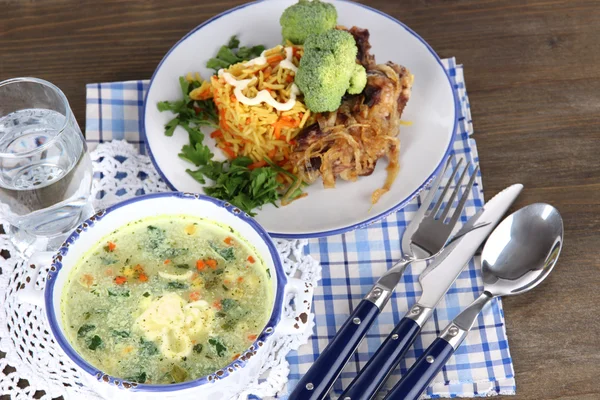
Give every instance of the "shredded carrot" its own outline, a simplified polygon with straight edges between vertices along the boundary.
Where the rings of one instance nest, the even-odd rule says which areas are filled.
[[[285,127],[288,128],[293,128],[298,126],[300,122],[286,116],[282,116],[280,119],[273,124],[272,125],[274,128],[273,135],[276,140],[280,138],[281,134],[281,128]]]
[[[140,282],[147,282],[148,280],[148,275],[147,275],[144,273],[140,273],[138,278]]]
[[[228,130],[228,127],[225,119],[226,117],[226,112],[224,108],[223,108],[219,110],[219,123],[222,129],[226,131]]]
[[[253,341],[257,339],[258,336],[255,334],[251,334],[253,335],[248,335],[248,339]]]
[[[198,301],[200,298],[200,293],[197,291],[195,291],[190,293],[189,297],[191,301]]]
[[[230,97],[231,102],[234,103],[238,100],[237,99],[236,96],[232,94]]]
[[[123,276],[116,276],[114,280],[117,285],[121,285],[127,282],[127,278]]]
[[[210,134],[210,137],[213,138],[221,137],[222,139],[223,135],[222,132],[220,130],[216,130]]]
[[[115,250],[116,246],[117,245],[113,242],[109,241],[107,245],[108,249],[108,251],[112,252],[113,251]]]
[[[233,159],[237,157],[237,156],[233,150],[232,150],[230,146],[225,145],[222,149],[229,157],[231,159]]]
[[[240,357],[240,353],[235,354],[232,358],[232,360],[235,360]]]
[[[219,310],[223,309],[222,308],[221,301],[219,300],[215,300],[212,305],[213,305],[213,307]]]
[[[227,245],[231,245],[233,242],[233,238],[231,237],[226,237],[224,240],[224,241]]]
[[[164,262],[165,265],[169,264],[171,261],[170,259],[166,259]]]
[[[271,75],[272,73],[272,69],[270,66],[263,71],[263,75],[264,79],[268,79]]]
[[[244,278],[241,276],[237,278],[237,282],[239,283],[243,282]]]
[[[263,167],[267,165],[267,163],[265,160],[262,160],[258,161],[249,165],[248,168],[248,169],[253,170],[257,168],[259,168]]]
[[[255,263],[255,260],[253,256],[251,255],[250,254],[247,258],[248,262],[253,263]]]
[[[273,160],[275,158],[276,154],[276,148],[273,148],[268,154],[269,159]]]
[[[202,271],[206,266],[205,262],[202,260],[197,260],[196,263],[196,267],[198,271]]]
[[[267,58],[267,63],[270,64],[271,64],[284,60],[284,57],[281,55],[275,55]]]
[[[247,117],[249,118],[246,118],[246,125],[249,125],[251,122],[251,118]]]
[[[286,79],[286,82],[290,83],[294,81],[294,76],[290,75],[288,75]]]
[[[206,264],[213,270],[217,268],[217,261],[213,259],[208,259],[207,261],[206,259]]]
[[[139,273],[143,273],[144,272],[144,268],[139,264],[138,264],[134,267],[134,271]]]

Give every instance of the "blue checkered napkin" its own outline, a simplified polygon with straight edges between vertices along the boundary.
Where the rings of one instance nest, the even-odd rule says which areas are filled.
[[[323,265],[323,280],[315,292],[314,307],[316,327],[313,336],[306,345],[289,355],[291,388],[314,361],[378,277],[394,264],[401,256],[400,242],[404,229],[420,205],[420,198],[416,199],[402,210],[366,228],[349,233],[310,241],[307,251]],[[429,398],[487,396],[497,394],[515,394],[514,372],[506,335],[501,300],[495,300],[483,312],[467,339],[426,391]],[[92,150],[97,143],[114,139],[124,139],[145,151],[140,133],[143,100],[148,81],[94,84],[87,85],[87,113],[86,136]],[[381,314],[334,387],[334,397],[338,396],[374,352],[411,305],[415,303],[421,293],[417,278],[423,267],[418,265],[407,270],[392,299]],[[461,274],[439,306],[410,351],[386,384],[390,388],[447,324],[482,291],[479,260],[473,260]],[[444,61],[461,104],[460,122],[454,147],[455,154],[477,162],[478,158],[475,140],[470,136],[473,132],[468,99],[465,87],[462,66],[456,65],[454,59]],[[463,223],[483,205],[483,191],[480,177],[476,182],[462,217]]]

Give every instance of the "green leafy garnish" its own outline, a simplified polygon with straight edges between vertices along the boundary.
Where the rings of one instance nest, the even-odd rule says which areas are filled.
[[[79,338],[84,337],[90,332],[96,328],[95,325],[85,324],[78,329],[77,334]]]
[[[227,350],[227,349],[220,339],[216,338],[209,338],[208,343],[215,347],[215,350],[218,356],[221,357],[224,355]]]
[[[143,295],[145,297],[149,297],[150,295],[150,293],[148,292],[144,292]]]
[[[236,36],[232,36],[227,45],[223,45],[219,50],[216,57],[209,59],[206,65],[207,67],[215,70],[215,74],[220,69],[227,68],[231,65],[244,61],[248,61],[259,56],[265,50],[264,46],[260,45],[249,47],[239,47],[240,43]]]
[[[108,295],[111,296],[130,297],[130,291],[126,289],[107,289]]]
[[[128,331],[124,331],[112,330],[111,332],[112,336],[117,337],[124,338],[128,338],[130,335]]]
[[[147,341],[142,338],[140,338],[140,352],[145,355],[151,356],[152,355],[158,354],[158,349],[154,342],[150,341]]]
[[[203,189],[206,194],[229,202],[233,205],[243,210],[252,216],[256,215],[252,210],[265,204],[274,204],[279,197],[278,191],[282,185],[276,180],[277,172],[271,167],[262,167],[251,170],[249,166],[253,163],[249,157],[239,157],[231,161],[218,162],[212,161],[196,171],[186,170],[193,178],[203,184],[205,176],[214,181],[214,185]]]
[[[203,345],[201,344],[197,344],[193,346],[193,351],[198,354],[200,354],[201,353],[203,349]]]
[[[167,287],[173,289],[187,289],[189,286],[186,284],[180,282],[172,281],[167,283]]]
[[[225,312],[229,311],[235,307],[239,306],[239,302],[233,299],[225,298],[226,299],[222,299],[221,302],[222,307]]]
[[[234,249],[231,247],[227,247],[221,248],[216,245],[212,242],[209,243],[209,244],[211,248],[215,252],[222,258],[226,261],[231,261],[235,259]]]
[[[114,257],[106,256],[107,257],[101,256],[100,259],[103,265],[111,265],[117,263],[118,260]]]
[[[99,347],[103,344],[103,343],[102,339],[97,335],[94,335],[91,339],[88,344],[88,349],[96,351],[95,350]]]
[[[147,375],[145,372],[141,372],[141,373],[135,376],[124,379],[127,381],[141,383],[145,383],[147,379]]]
[[[152,254],[159,259],[172,259],[176,257],[187,253],[190,249],[180,248],[174,248],[174,242],[167,239],[165,230],[159,228],[151,225],[147,226],[147,240],[145,241],[146,251]]]
[[[190,267],[189,265],[185,264],[176,264],[175,267],[181,269],[189,269]]]

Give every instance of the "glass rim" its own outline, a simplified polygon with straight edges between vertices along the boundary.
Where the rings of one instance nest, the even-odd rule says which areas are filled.
[[[0,88],[12,84],[20,82],[29,82],[39,84],[48,87],[57,93],[65,107],[65,120],[63,124],[56,135],[49,140],[34,149],[21,153],[16,154],[14,153],[5,153],[0,151],[0,158],[11,158],[15,159],[24,157],[28,157],[39,152],[43,151],[52,145],[55,141],[59,139],[66,130],[70,120],[73,116],[67,99],[63,92],[55,85],[48,81],[42,79],[31,77],[18,77],[0,81]]]

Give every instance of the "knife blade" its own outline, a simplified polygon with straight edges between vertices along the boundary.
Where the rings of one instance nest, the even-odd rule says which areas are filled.
[[[374,355],[342,394],[341,399],[364,400],[372,399],[417,337],[423,326],[431,316],[435,308],[480,246],[493,230],[523,189],[523,185],[516,184],[508,187],[489,200],[457,233],[441,254],[436,257],[425,269],[420,275],[419,280],[422,290],[422,294],[418,301],[401,320]]]
[[[451,249],[435,259],[430,264],[420,275],[419,280],[422,290],[422,294],[417,304],[412,307],[418,306],[433,309],[445,295],[467,263],[500,221],[502,217],[508,210],[523,189],[523,185],[516,184],[506,188],[491,199],[472,217],[468,221],[454,237],[458,237],[450,245]]]

